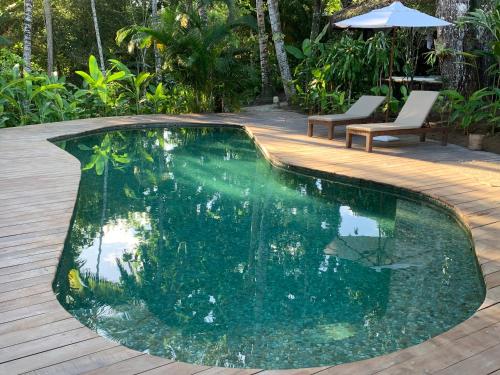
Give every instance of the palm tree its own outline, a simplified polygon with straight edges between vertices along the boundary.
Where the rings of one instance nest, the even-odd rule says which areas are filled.
[[[161,82],[161,59],[156,40],[155,42],[154,40],[154,44],[153,46],[154,50],[155,70],[156,78],[157,82]],[[154,26],[155,28],[158,23],[158,0],[152,0],[152,18],[153,28]]]
[[[45,20],[46,29],[47,45],[47,73],[50,77],[54,70],[54,51],[53,36],[52,19],[52,15],[51,0],[43,0],[43,5]]]
[[[249,74],[241,74],[236,77],[234,76],[245,68],[244,64],[238,64],[235,56],[242,51],[236,48],[230,40],[234,29],[246,25],[246,19],[238,20],[232,23],[219,21],[207,26],[195,11],[180,18],[175,11],[167,8],[162,12],[161,20],[155,29],[141,26],[134,26],[120,30],[116,39],[122,41],[126,38],[139,37],[149,41],[156,41],[163,49],[165,58],[170,68],[182,77],[181,81],[193,87],[198,110],[212,110],[214,106],[224,107],[224,100],[233,99],[228,89],[229,85],[243,85]]]
[[[24,67],[26,71],[31,72],[31,65],[32,47],[31,43],[32,35],[33,7],[33,0],[24,0],[24,22],[23,35],[24,33],[23,40],[23,51]]]
[[[101,39],[98,21],[97,16],[96,8],[95,4],[95,0],[90,0],[91,6],[92,16],[95,30],[98,52],[99,60],[101,71],[104,75],[106,74],[106,70],[105,65],[104,56]]]
[[[259,40],[260,63],[261,71],[261,81],[262,89],[261,96],[263,99],[268,97],[271,95],[270,74],[269,58],[268,45],[268,36],[266,32],[265,15],[264,4],[264,0],[256,0],[256,10],[258,30]]]
[[[296,93],[295,88],[293,85],[291,73],[287,56],[284,44],[284,36],[282,32],[279,10],[278,0],[269,0],[268,2],[269,14],[271,25],[276,54],[286,96],[289,101]]]

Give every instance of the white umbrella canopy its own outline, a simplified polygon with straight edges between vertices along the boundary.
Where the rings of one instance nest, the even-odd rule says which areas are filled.
[[[442,27],[452,25],[448,22],[405,6],[400,2],[396,1],[389,6],[368,12],[368,13],[335,23],[335,26],[342,28],[366,28],[370,29],[383,28],[399,28],[397,27],[413,28]]]
[[[342,28],[380,29],[392,29],[392,41],[390,55],[389,78],[389,94],[388,92],[389,101],[392,97],[392,83],[395,37],[395,30],[398,28],[422,28],[443,27],[452,25],[452,23],[446,21],[405,6],[400,1],[395,1],[389,6],[374,10],[362,15],[357,16],[335,23],[335,26]],[[386,110],[386,122],[390,111]]]

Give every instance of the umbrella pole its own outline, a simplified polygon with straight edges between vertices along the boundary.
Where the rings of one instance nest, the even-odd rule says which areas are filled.
[[[393,74],[394,56],[394,49],[396,38],[396,28],[392,28],[392,38],[390,55],[389,72],[389,80],[388,84],[389,88],[388,97],[388,105],[385,118],[385,121],[388,122],[389,115],[390,109],[390,105],[392,98],[392,78]]]

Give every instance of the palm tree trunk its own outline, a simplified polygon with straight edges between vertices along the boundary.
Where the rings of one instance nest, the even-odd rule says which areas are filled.
[[[107,209],[108,187],[109,163],[107,158],[105,162],[103,181],[103,201],[101,214],[100,229],[99,239],[98,246],[98,252],[96,264],[96,280],[100,280],[100,264],[102,252],[102,248],[104,233],[104,228],[106,216]]]
[[[321,0],[313,0],[313,7],[312,24],[311,29],[310,40],[313,41],[318,35],[320,30],[321,18],[323,10],[323,1]]]
[[[155,42],[154,40],[154,51],[155,69],[156,81],[159,82],[161,81],[161,59],[156,40]],[[157,27],[158,23],[158,0],[152,0],[152,19],[153,27]]]
[[[444,82],[447,87],[455,89],[463,93],[471,92],[471,85],[474,81],[471,67],[466,60],[462,53],[469,50],[469,45],[471,41],[471,27],[467,26],[463,28],[453,25],[453,26],[438,28],[437,39],[441,43],[447,48],[455,52],[443,58],[441,66],[441,73]],[[438,0],[437,9],[437,16],[451,22],[455,22],[469,11],[471,7],[471,0]]]
[[[262,87],[261,96],[263,99],[271,96],[270,73],[269,59],[268,42],[268,36],[266,32],[265,15],[264,4],[264,0],[256,0],[256,10],[258,29],[258,34],[260,58],[261,76],[261,83]]]
[[[296,93],[293,85],[291,73],[285,48],[284,43],[284,36],[282,32],[280,18],[278,0],[269,0],[268,3],[270,20],[271,24],[273,39],[282,80],[287,100],[290,100]]]
[[[54,51],[53,34],[52,19],[52,15],[51,0],[43,0],[43,4],[45,20],[46,31],[47,43],[47,73],[49,76],[53,74],[54,70]]]
[[[23,44],[23,50],[24,68],[27,72],[31,72],[31,65],[32,47],[31,43],[32,37],[32,30],[33,8],[33,0],[24,0],[24,11]]]
[[[236,16],[236,11],[235,0],[227,0],[226,3],[227,3],[228,11],[228,21],[231,23],[235,20]]]
[[[97,16],[96,8],[95,4],[95,0],[90,0],[92,13],[93,20],[95,31],[97,44],[99,59],[101,70],[104,76],[106,73],[103,50],[102,45],[99,27]]]

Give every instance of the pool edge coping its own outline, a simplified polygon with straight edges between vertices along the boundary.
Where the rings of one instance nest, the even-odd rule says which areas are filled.
[[[256,126],[221,119],[221,122],[215,122],[211,120],[205,120],[205,123],[191,123],[185,120],[181,121],[177,125],[165,124],[170,120],[164,119],[156,123],[141,122],[137,120],[131,123],[126,123],[111,125],[100,125],[95,123],[100,119],[89,119],[92,129],[70,134],[57,135],[52,137],[40,136],[44,139],[38,139],[54,146],[53,142],[59,140],[84,136],[101,132],[124,129],[125,128],[130,129],[191,126],[222,126],[237,127],[244,130],[254,142],[263,155],[273,166],[290,170],[305,174],[312,171],[315,173],[325,173],[333,178],[339,177],[354,181],[357,180],[364,183],[371,183],[382,187],[395,188],[400,191],[412,193],[448,210],[456,217],[458,221],[466,230],[474,245],[474,253],[479,264],[479,256],[475,249],[476,241],[466,215],[457,207],[441,197],[421,191],[411,189],[407,187],[359,177],[354,177],[338,173],[334,173],[320,169],[313,169],[291,163],[287,163],[275,156],[259,141],[259,137],[255,135],[251,128]],[[446,332],[414,346],[394,352],[364,360],[333,366],[328,366],[314,371],[334,370],[345,365],[362,364],[368,361],[375,361],[390,356],[407,351],[417,346],[424,345],[435,339],[451,331]],[[486,282],[486,277],[480,267],[485,284],[486,292],[486,296],[489,288]],[[451,329],[453,329],[463,324],[476,315],[477,311],[472,317],[456,326]],[[80,178],[76,181],[77,191],[80,182]],[[72,204],[74,212],[76,199]],[[59,261],[62,254],[61,248],[58,259]],[[120,118],[112,118],[116,121],[120,121]],[[58,126],[64,126],[65,123],[59,123]],[[67,232],[63,237],[67,239]],[[289,370],[275,370],[287,372]],[[492,306],[499,303],[497,300]],[[68,222],[68,230],[71,228]],[[55,125],[46,125],[50,127]],[[53,277],[55,279],[55,271]],[[128,119],[131,117],[124,117]],[[33,125],[37,127],[40,125]],[[481,307],[478,312],[482,310]]]

